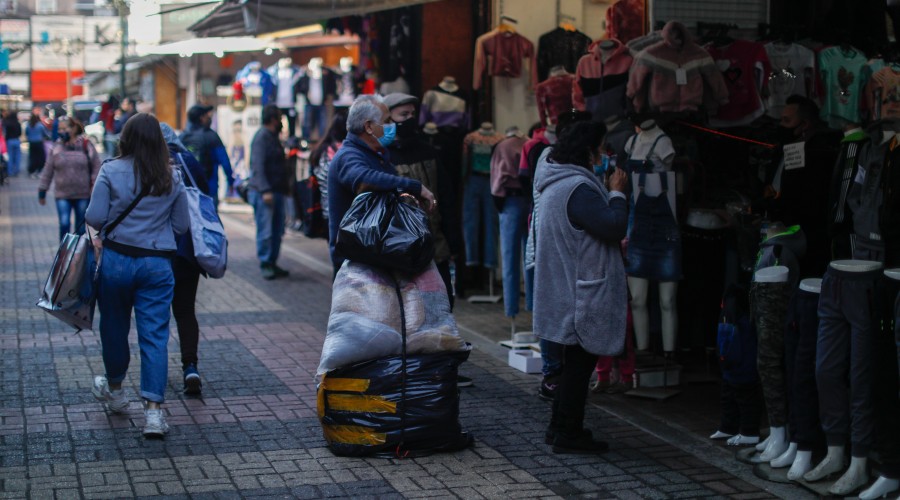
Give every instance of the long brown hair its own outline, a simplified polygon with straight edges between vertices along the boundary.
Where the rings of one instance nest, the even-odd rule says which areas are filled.
[[[120,157],[132,156],[133,160],[135,177],[141,181],[141,190],[149,185],[149,195],[160,196],[170,193],[173,186],[172,169],[169,162],[169,152],[162,134],[158,120],[152,115],[145,113],[138,113],[127,120],[121,134],[119,145]]]

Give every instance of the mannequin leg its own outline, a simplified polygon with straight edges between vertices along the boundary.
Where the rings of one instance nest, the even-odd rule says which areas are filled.
[[[897,490],[900,489],[900,480],[896,479],[889,479],[883,476],[881,476],[867,489],[860,493],[859,498],[861,500],[872,500],[884,497],[888,494]]]
[[[852,457],[850,466],[844,475],[829,488],[829,492],[835,495],[844,496],[850,494],[868,483],[867,458],[863,457]]]
[[[660,282],[659,287],[662,337],[663,341],[663,350],[668,353],[674,352],[676,347],[678,321],[676,301],[678,282]]]
[[[811,460],[812,456],[812,451],[798,451],[790,469],[787,474],[787,478],[793,481],[797,481],[804,477],[805,474],[811,470],[812,466]]]
[[[787,450],[782,454],[770,462],[770,466],[773,468],[782,468],[787,467],[792,465],[796,457],[798,449],[798,446],[796,442],[791,442]]]
[[[771,461],[785,452],[788,447],[786,436],[787,410],[786,383],[784,373],[784,322],[786,314],[789,285],[785,282],[779,283],[753,283],[751,290],[752,313],[757,329],[758,343],[757,364],[770,426],[770,432],[766,447],[759,458],[763,461]]]
[[[845,462],[844,455],[844,446],[828,446],[828,450],[825,458],[813,469],[803,475],[803,479],[809,482],[814,482],[830,476],[842,470]]]
[[[638,278],[628,277],[628,286],[631,293],[631,307],[633,318],[637,350],[646,351],[649,347],[649,314],[647,304],[647,300],[649,285],[649,281],[642,278]]]

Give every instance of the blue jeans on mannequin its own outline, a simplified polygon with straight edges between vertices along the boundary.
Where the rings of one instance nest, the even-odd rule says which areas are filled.
[[[285,229],[284,194],[273,192],[273,202],[270,206],[264,203],[262,193],[255,190],[249,190],[249,200],[253,208],[257,234],[256,233],[257,255],[261,264],[275,264],[279,256],[282,239]]]
[[[463,228],[466,257],[466,266],[473,266],[481,264],[486,268],[493,269],[497,267],[497,234],[498,230],[497,213],[491,193],[490,182],[490,177],[486,175],[471,174],[466,182],[464,190],[463,213]]]
[[[505,314],[508,318],[517,316],[519,312],[520,283],[523,258],[523,252],[527,235],[527,219],[529,212],[529,204],[524,196],[507,196],[503,202],[503,207],[499,215],[499,224],[501,245],[503,292]],[[525,287],[526,295],[530,295],[533,287],[526,283]],[[533,273],[525,273],[526,281],[533,277]],[[530,297],[526,297],[526,306],[531,302]]]
[[[317,127],[317,139],[321,141],[324,137],[328,124],[327,119],[328,113],[326,105],[316,105],[306,104],[304,108],[304,114],[302,130],[303,138],[308,141],[312,141],[312,131],[313,127]]]
[[[56,199],[56,203],[59,219],[59,229],[60,241],[68,232],[73,232],[76,234],[84,234],[85,229],[84,225],[85,213],[90,199]],[[71,214],[74,209],[75,219],[74,232],[71,224]]]
[[[134,310],[141,358],[140,396],[150,402],[164,403],[168,369],[169,309],[173,299],[174,279],[171,259],[164,257],[130,257],[104,247],[101,265],[98,301],[100,316],[100,332],[104,365],[109,384],[115,386],[125,379],[130,360],[129,335],[132,309]]]

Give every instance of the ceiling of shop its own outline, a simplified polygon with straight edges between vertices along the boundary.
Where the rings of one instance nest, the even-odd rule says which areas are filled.
[[[440,0],[226,0],[207,16],[188,28],[198,36],[206,37],[215,36],[222,37],[226,36],[255,35],[277,31],[337,17],[359,15],[411,5],[431,2]]]

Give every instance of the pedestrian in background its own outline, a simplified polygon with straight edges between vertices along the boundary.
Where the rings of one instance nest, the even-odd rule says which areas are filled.
[[[218,172],[220,166],[224,172],[228,190],[231,190],[233,183],[233,172],[231,163],[224,144],[218,134],[211,128],[213,107],[205,105],[193,105],[188,112],[188,123],[184,131],[179,138],[181,143],[187,148],[200,163],[204,171],[202,177],[197,178],[206,180],[207,186],[203,191],[213,198],[217,209],[219,202],[219,179]]]
[[[609,190],[594,173],[593,165],[601,165],[602,146],[606,129],[601,123],[578,122],[567,129],[549,154],[538,164],[534,187],[540,194],[540,203],[535,221],[536,248],[535,263],[534,331],[541,338],[563,345],[563,365],[558,387],[554,395],[551,420],[545,437],[555,453],[599,453],[608,449],[608,443],[593,439],[592,433],[584,428],[585,405],[591,373],[595,366],[598,354],[615,355],[622,351],[626,329],[627,287],[620,243],[626,234],[628,211],[624,190],[627,182],[625,173],[618,168],[609,179]]]
[[[68,233],[83,234],[85,215],[93,186],[99,172],[101,163],[99,155],[91,142],[85,137],[83,124],[74,118],[63,118],[59,124],[59,140],[54,144],[41,175],[38,190],[38,199],[41,206],[46,205],[46,193],[52,182],[54,186],[54,196],[59,219],[59,229],[60,241]],[[74,210],[74,229],[71,224],[71,217]]]
[[[251,144],[250,168],[251,172],[248,197],[254,211],[256,230],[257,255],[259,259],[262,277],[267,280],[289,276],[289,272],[276,265],[285,228],[285,197],[289,192],[289,181],[284,148],[280,142],[279,135],[283,127],[279,107],[270,104],[264,107],[262,113],[262,126],[255,135]]]
[[[8,158],[8,172],[9,176],[14,177],[18,175],[21,165],[21,144],[22,128],[19,122],[15,111],[6,109],[3,113],[2,126],[2,131],[6,142]]]
[[[312,168],[320,189],[323,217],[327,223],[329,218],[328,199],[328,173],[331,162],[347,136],[347,116],[342,112],[336,112],[323,140],[313,149],[310,155],[309,162]]]
[[[26,125],[25,130],[26,139],[29,145],[29,158],[28,173],[31,178],[36,178],[43,167],[46,160],[46,156],[44,146],[44,140],[49,139],[49,133],[47,128],[42,122],[38,114],[33,112]]]
[[[145,424],[143,430],[144,437],[163,437],[169,430],[160,405],[164,402],[168,370],[169,309],[173,300],[174,280],[171,260],[176,251],[175,234],[181,234],[191,229],[187,201],[180,173],[171,168],[168,150],[156,118],[148,114],[137,114],[124,125],[119,143],[120,155],[102,166],[93,191],[86,215],[87,223],[100,232],[93,240],[95,248],[101,251],[98,303],[100,315],[100,334],[106,375],[94,377],[92,394],[113,412],[126,411],[129,403],[122,386],[130,361],[128,336],[133,309],[141,356],[140,394],[144,403]],[[136,201],[133,210],[110,232],[104,228],[127,210]]]

